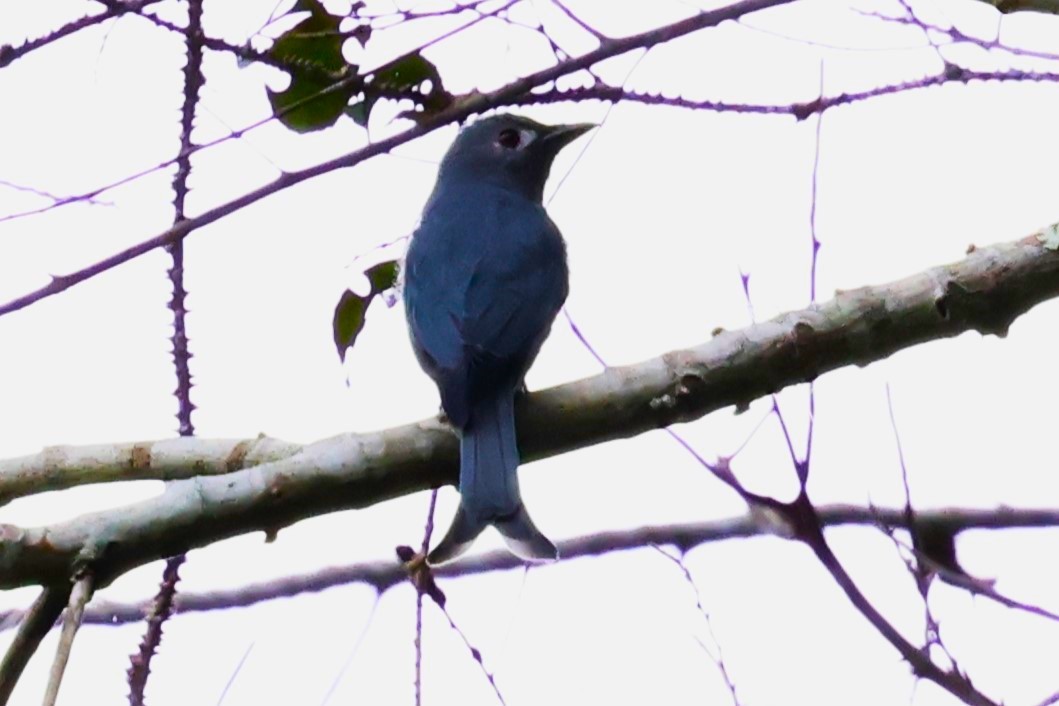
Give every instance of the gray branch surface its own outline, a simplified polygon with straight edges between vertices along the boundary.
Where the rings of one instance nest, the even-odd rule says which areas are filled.
[[[752,400],[843,366],[866,365],[916,344],[971,331],[1004,336],[1013,320],[1037,304],[1059,295],[1059,253],[1044,246],[1036,234],[1021,240],[973,250],[965,259],[893,282],[838,293],[832,300],[736,331],[723,331],[704,344],[529,395],[519,406],[519,443],[528,461],[694,419],[728,406],[746,407]],[[79,570],[89,565],[100,588],[131,567],[255,530],[271,534],[298,520],[338,510],[363,508],[388,499],[456,481],[458,449],[455,434],[437,418],[383,431],[335,436],[300,448],[277,443],[270,447],[277,458],[217,475],[196,474],[242,466],[254,442],[181,441],[192,462],[179,469],[160,449],[172,449],[175,442],[143,443],[115,450],[113,467],[98,461],[107,455],[100,446],[85,454],[69,448],[0,463],[0,495],[10,495],[21,474],[52,478],[53,487],[62,486],[63,457],[71,460],[68,473],[86,475],[75,459],[92,457],[102,481],[128,476],[132,457],[139,477],[174,477],[186,473],[196,476],[169,483],[163,493],[149,500],[34,529],[0,524],[0,588],[66,582]],[[233,447],[246,444],[245,458],[233,464]]]

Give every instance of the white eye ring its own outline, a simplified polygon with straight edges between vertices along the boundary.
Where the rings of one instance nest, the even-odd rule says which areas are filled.
[[[502,130],[497,138],[497,144],[501,147],[508,150],[517,150],[521,151],[535,140],[537,136],[534,131],[527,129],[516,130],[512,128],[507,128]]]

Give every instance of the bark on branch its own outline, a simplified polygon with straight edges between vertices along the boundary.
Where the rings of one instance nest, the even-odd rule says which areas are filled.
[[[830,301],[736,331],[723,331],[706,343],[530,395],[519,404],[519,441],[528,461],[694,419],[724,407],[748,405],[754,399],[846,365],[867,365],[906,347],[972,330],[1003,336],[1014,319],[1038,303],[1059,295],[1059,255],[1034,235],[1015,242],[976,249],[963,260],[884,285],[840,292]],[[44,527],[26,529],[0,524],[0,589],[65,581],[83,566],[90,565],[100,587],[132,567],[249,531],[273,532],[298,520],[332,511],[366,507],[391,498],[455,481],[457,446],[454,434],[436,418],[379,432],[341,435],[308,445],[291,455],[232,472],[173,481],[158,498]],[[202,460],[211,442],[201,441],[200,463],[223,465],[232,448],[212,441],[217,458]],[[140,470],[155,468],[151,444],[139,444]],[[8,468],[34,469],[33,457],[3,463]]]

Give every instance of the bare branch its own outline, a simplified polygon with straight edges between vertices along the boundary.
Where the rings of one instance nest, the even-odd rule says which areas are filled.
[[[520,446],[529,461],[687,421],[728,406],[745,407],[752,400],[848,364],[865,365],[909,346],[974,330],[984,334],[1005,335],[1012,320],[1038,303],[1059,294],[1059,253],[1042,245],[1035,235],[1019,241],[974,250],[964,260],[885,285],[841,292],[832,300],[736,331],[721,331],[709,342],[628,367],[607,369],[603,374],[529,395],[518,404]],[[101,586],[131,567],[250,531],[273,533],[297,520],[341,509],[362,508],[397,496],[455,481],[457,448],[455,434],[437,418],[378,432],[341,435],[312,444],[293,456],[223,475],[198,477],[170,483],[162,495],[134,504],[39,528],[3,527],[4,537],[0,543],[1,587],[52,583],[72,574],[80,557],[90,556]]]
[[[82,30],[96,25],[129,12],[138,12],[144,7],[158,0],[124,0],[124,2],[110,3],[104,12],[93,15],[88,15],[73,21],[39,38],[27,41],[16,47],[8,45],[0,45],[0,68],[6,67],[14,61],[34,51]]]
[[[43,639],[53,626],[65,607],[72,587],[68,581],[54,586],[45,586],[34,602],[21,618],[18,630],[0,666],[0,706],[7,703],[25,667]]]
[[[180,480],[202,475],[219,475],[290,457],[303,449],[303,445],[260,436],[253,439],[191,439],[177,438],[152,442],[139,442],[102,445],[49,447],[36,454],[0,461],[0,506],[20,497],[94,483],[142,480]]]
[[[486,666],[480,649],[474,646],[464,632],[457,624],[444,604],[435,603],[447,620],[450,627],[462,641],[470,656],[478,665],[484,676],[493,690],[496,697],[501,706],[506,706],[506,701],[496,682],[493,672]]]
[[[998,706],[995,702],[977,690],[965,676],[954,671],[947,671],[934,664],[928,655],[919,651],[898,632],[878,611],[856,586],[820,534],[819,540],[806,542],[855,607],[900,654],[911,666],[915,675],[934,682],[971,706]]]
[[[405,567],[393,561],[378,561],[326,568],[232,589],[202,593],[181,593],[174,598],[174,615],[248,607],[271,600],[321,592],[335,587],[356,584],[370,585],[380,594],[409,580]],[[683,553],[704,544],[773,534],[773,528],[756,513],[711,521],[626,529],[571,538],[559,542],[562,561],[654,546],[672,546]],[[1004,508],[993,510],[948,508],[918,512],[921,518],[949,524],[955,531],[1059,527],[1059,509],[1020,509]],[[851,525],[872,526],[881,523],[903,526],[906,519],[903,510],[828,504],[816,510],[822,527],[834,527]],[[438,579],[445,579],[523,568],[523,563],[506,551],[499,551],[469,556],[431,570]],[[116,626],[142,621],[152,600],[139,603],[115,603],[96,598],[86,612],[83,622],[103,626]],[[27,614],[17,609],[0,613],[0,631],[11,629]],[[60,611],[66,597],[60,601]]]
[[[81,625],[85,607],[90,599],[93,592],[93,578],[90,572],[85,571],[80,574],[73,584],[54,661],[51,670],[42,706],[54,706],[76,634]]]
[[[414,667],[415,671],[414,678],[415,704],[421,706],[422,702],[422,665],[423,651],[422,646],[423,624],[423,601],[426,591],[414,580],[415,576],[413,574],[413,583],[416,587],[416,613],[414,647],[415,652]],[[430,541],[433,533],[436,505],[438,492],[436,488],[431,494],[419,557],[425,557],[428,553]],[[422,559],[419,564],[422,571],[430,572]],[[428,573],[431,584],[434,578]]]
[[[853,9],[858,13],[867,17],[872,17],[888,23],[911,25],[919,27],[926,31],[948,36],[955,43],[964,43],[974,45],[986,50],[998,50],[1016,56],[1043,59],[1049,61],[1059,61],[1059,54],[1019,47],[1001,42],[999,38],[999,29],[994,39],[987,39],[966,34],[955,26],[945,27],[927,22],[917,17],[911,17],[906,14],[902,16],[891,16],[876,12]]]
[[[415,49],[375,68],[358,73],[345,70],[338,72],[327,72],[326,78],[334,81],[318,91],[290,103],[267,117],[207,142],[191,146],[186,150],[180,151],[177,155],[154,166],[78,194],[53,198],[51,205],[0,216],[0,223],[41,214],[59,207],[75,203],[92,202],[97,196],[113,189],[133,182],[158,171],[177,164],[195,153],[244,136],[253,130],[259,128],[332,92],[362,83],[373,74],[385,71],[399,65],[404,60],[443,40],[456,35],[484,19],[500,13],[518,0],[510,0],[487,13],[480,13],[478,18],[435,37]],[[177,30],[183,32],[182,28],[172,25]],[[299,63],[300,70],[305,70]]]
[[[202,69],[203,53],[202,36],[202,0],[188,0],[188,27],[185,34],[187,61],[183,71],[184,85],[180,125],[180,140],[176,171],[173,180],[174,202],[174,225],[185,220],[185,203],[188,190],[187,181],[191,171],[190,153],[192,148],[191,138],[196,110],[205,78]],[[177,383],[175,393],[178,403],[177,417],[180,436],[194,436],[192,413],[194,407],[191,398],[192,379],[190,369],[190,354],[186,322],[187,309],[185,304],[187,293],[184,282],[184,257],[183,240],[178,240],[166,246],[172,263],[167,273],[171,283],[172,295],[168,305],[173,315],[172,355]]]
[[[601,42],[607,41],[608,37],[603,34],[583,20],[568,8],[566,4],[561,0],[552,0],[552,4],[554,5],[573,22],[586,32],[594,37]]]
[[[179,580],[179,569],[185,560],[185,555],[178,555],[167,560],[162,580],[147,617],[147,627],[138,649],[130,658],[130,666],[127,673],[130,690],[129,698],[130,706],[144,706],[144,693],[150,672],[151,661],[161,641],[163,626],[173,612],[173,605],[176,594],[176,587]]]
[[[933,682],[971,706],[998,706],[993,701],[974,687],[969,678],[955,668],[947,669],[936,665],[927,651],[922,651],[902,636],[895,626],[884,617],[858,588],[828,544],[818,512],[807,495],[807,484],[811,470],[808,455],[800,459],[795,454],[791,437],[774,396],[773,409],[781,424],[800,487],[799,495],[792,502],[781,502],[771,498],[757,496],[741,488],[737,488],[742,496],[753,500],[780,518],[782,524],[790,529],[790,536],[808,546],[857,610],[898,652],[910,665],[915,675]]]
[[[929,651],[922,651],[902,636],[895,626],[884,617],[858,588],[828,544],[818,512],[807,495],[807,484],[811,470],[808,453],[800,460],[795,453],[790,433],[774,396],[773,409],[782,427],[800,487],[799,495],[791,502],[780,502],[770,498],[753,498],[780,518],[782,523],[790,528],[791,536],[807,545],[839,586],[856,609],[898,652],[910,665],[915,675],[933,682],[971,706],[997,706],[993,701],[974,687],[969,678],[956,669],[954,661],[951,669],[938,666],[932,659]],[[745,499],[752,494],[739,488]],[[906,521],[911,521],[905,507]]]
[[[1053,706],[1053,704],[1059,703],[1059,690],[1044,699],[1036,706]]]
[[[731,676],[724,660],[723,651],[714,631],[709,611],[705,608],[698,586],[683,559],[683,555],[675,556],[671,555],[658,546],[654,545],[660,554],[675,564],[686,582],[694,594],[696,607],[702,617],[708,633],[715,646],[716,652],[715,655],[703,641],[699,640],[700,645],[714,663],[729,692],[734,706],[740,706],[736,685]]]
[[[721,112],[774,115],[792,115],[799,121],[837,107],[892,95],[953,83],[967,84],[973,81],[990,82],[1038,82],[1059,83],[1059,71],[1028,71],[1013,69],[994,71],[971,70],[947,63],[945,69],[934,74],[911,80],[888,84],[857,92],[850,92],[788,104],[762,104],[690,99],[678,96],[670,96],[633,90],[602,84],[587,87],[566,89],[551,88],[524,96],[515,96],[497,105],[533,105],[594,100],[634,102],[649,105]]]
[[[186,220],[157,235],[74,272],[53,278],[47,285],[0,305],[0,316],[19,310],[35,302],[62,292],[79,283],[98,275],[155,249],[181,240],[191,232],[250,205],[268,196],[307,180],[343,168],[351,167],[428,133],[448,123],[462,121],[470,116],[503,104],[512,98],[568,74],[587,68],[606,59],[637,49],[653,46],[767,8],[788,4],[794,0],[742,0],[726,7],[698,14],[683,20],[635,35],[605,41],[595,50],[516,80],[497,90],[487,93],[477,93],[461,98],[448,108],[424,120],[414,128],[346,154],[305,169],[284,173],[268,184]]]

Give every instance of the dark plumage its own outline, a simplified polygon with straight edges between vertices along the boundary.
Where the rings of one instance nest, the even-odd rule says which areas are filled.
[[[500,115],[478,121],[462,130],[442,161],[437,182],[410,245],[405,262],[403,294],[413,347],[421,365],[437,384],[446,416],[461,433],[460,506],[447,534],[429,556],[430,563],[440,563],[461,554],[489,523],[497,527],[514,553],[526,559],[547,560],[558,556],[555,547],[534,525],[520,499],[517,471],[519,460],[514,421],[514,398],[568,293],[568,274],[564,241],[542,205],[542,193],[553,159],[561,148],[593,126],[589,125],[547,126],[517,115]]]

